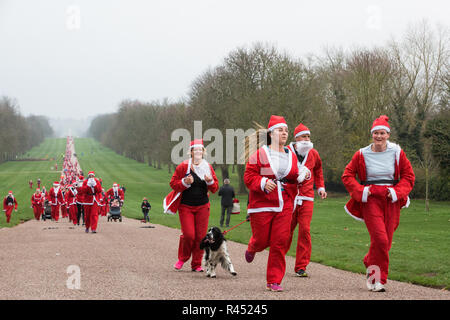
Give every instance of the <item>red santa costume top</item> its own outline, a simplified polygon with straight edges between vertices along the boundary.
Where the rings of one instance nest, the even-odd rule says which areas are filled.
[[[62,193],[59,182],[55,181],[52,188],[50,189],[48,194],[49,202],[52,205],[59,205],[64,203],[64,199]]]
[[[363,147],[353,155],[352,159],[345,169],[342,178],[344,185],[350,194],[351,198],[347,203],[344,208],[349,215],[358,220],[363,221],[363,216],[361,208],[361,204],[367,201],[369,186],[365,185],[367,181],[367,171],[366,162],[363,153]],[[410,201],[408,196],[412,189],[414,184],[415,176],[410,162],[407,158],[405,153],[398,145],[387,141],[387,148],[395,150],[394,177],[395,182],[392,187],[388,188],[393,202],[399,201],[399,208],[404,208],[409,206]],[[382,129],[390,133],[390,128],[388,122],[388,117],[382,116],[375,120],[372,126],[371,132]],[[361,182],[356,181],[356,174]]]
[[[311,173],[310,177],[298,185],[298,192],[296,198],[296,205],[305,200],[308,201],[314,201],[314,184],[319,192],[322,190],[325,191],[322,165],[322,161],[317,150],[313,148],[313,143],[307,140],[308,144],[305,148],[304,146],[304,152],[302,152],[303,159],[302,161],[297,157],[298,164],[307,167]],[[295,138],[305,134],[310,134],[310,130],[304,125],[301,122],[295,129],[294,134]],[[298,153],[295,142],[291,142],[288,147],[294,154]]]
[[[248,213],[267,212],[281,212],[286,205],[292,205],[294,208],[294,200],[297,193],[297,184],[299,176],[299,169],[297,165],[297,159],[294,153],[288,148],[284,146],[284,150],[288,157],[288,164],[283,173],[279,173],[270,155],[269,147],[265,144],[249,157],[244,175],[244,182],[249,189],[249,198]],[[287,126],[286,122],[282,116],[271,116],[268,127],[269,132],[283,126]],[[277,185],[276,189],[268,193],[265,190],[266,183],[269,179],[273,180]]]
[[[178,210],[181,200],[181,196],[182,192],[190,187],[183,180],[190,172],[192,164],[192,157],[188,158],[178,165],[170,182],[172,190],[163,200],[163,205],[164,213],[175,214]],[[213,178],[207,185],[208,190],[214,193],[218,190],[219,185],[218,180],[213,169],[211,165],[203,159],[202,162],[203,166],[199,167],[204,171],[209,171],[208,174]],[[190,148],[191,150],[196,147],[204,147],[202,139],[196,139],[190,142]],[[205,173],[206,172],[200,173],[199,171],[198,175],[202,179]]]

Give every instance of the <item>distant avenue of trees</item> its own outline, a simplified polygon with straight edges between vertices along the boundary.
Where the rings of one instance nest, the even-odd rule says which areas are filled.
[[[51,136],[53,131],[49,124],[48,119],[42,116],[36,116],[32,115],[27,117],[22,116],[19,111],[17,104],[13,99],[6,97],[0,97],[0,163],[10,160],[13,160],[22,155],[28,150],[35,146],[39,145],[45,138]]]
[[[414,26],[399,40],[392,40],[384,46],[370,49],[358,48],[346,51],[339,49],[328,49],[320,56],[310,56],[304,59],[298,59],[280,51],[273,46],[258,43],[249,48],[238,48],[228,54],[221,64],[206,71],[193,81],[188,97],[182,102],[143,102],[135,100],[126,100],[121,103],[117,112],[99,116],[92,121],[89,131],[90,135],[118,153],[159,168],[164,164],[172,171],[171,150],[176,143],[170,141],[171,132],[180,127],[193,131],[193,120],[201,120],[204,128],[218,128],[225,134],[225,130],[240,128],[246,130],[254,126],[254,121],[266,126],[271,114],[283,115],[288,123],[292,140],[293,129],[301,122],[310,128],[314,145],[322,157],[326,184],[329,190],[344,190],[340,178],[344,168],[356,150],[370,143],[370,128],[374,119],[383,113],[389,116],[392,132],[390,140],[399,144],[406,152],[413,164],[417,179],[412,196],[443,200],[450,200],[449,178],[450,122],[450,75],[449,30],[444,28],[432,28],[424,22]],[[237,170],[240,178],[239,187],[240,192],[247,192],[242,181],[244,165],[215,165],[227,177],[229,170]]]

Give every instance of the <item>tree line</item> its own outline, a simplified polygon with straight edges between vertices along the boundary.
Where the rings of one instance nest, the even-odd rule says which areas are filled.
[[[47,137],[52,135],[53,131],[49,124],[48,119],[43,116],[32,115],[25,117],[20,114],[19,107],[17,103],[14,99],[4,96],[0,98],[0,163],[7,161],[14,160],[22,156],[27,151],[33,147],[39,145]]]
[[[329,190],[344,191],[340,178],[344,168],[356,150],[371,142],[370,130],[373,120],[382,114],[389,115],[391,128],[391,141],[399,144],[405,151],[413,164],[417,180],[412,196],[443,200],[450,200],[449,184],[450,114],[449,29],[441,27],[434,28],[423,22],[410,27],[400,40],[391,40],[382,47],[343,49],[327,48],[321,55],[311,55],[301,58],[293,57],[271,45],[259,43],[231,51],[220,64],[203,72],[192,83],[187,97],[182,101],[172,103],[168,101],[146,102],[135,100],[125,100],[120,103],[117,113],[96,116],[89,129],[89,134],[118,153],[159,168],[166,165],[170,173],[174,165],[171,161],[171,148],[179,142],[171,142],[171,133],[178,128],[185,128],[193,134],[193,120],[201,120],[204,128],[217,128],[225,134],[226,129],[244,129],[255,128],[256,123],[266,126],[271,114],[284,116],[290,129],[290,139],[293,140],[293,129],[301,122],[310,128],[312,140],[322,159],[326,185]],[[244,165],[215,164],[216,168],[222,170],[223,176],[228,176],[230,170],[237,170],[239,177],[239,192],[247,192],[243,183]]]

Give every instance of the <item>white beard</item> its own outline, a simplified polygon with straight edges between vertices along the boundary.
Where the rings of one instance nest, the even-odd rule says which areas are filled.
[[[193,164],[193,168],[196,175],[202,180],[204,180],[204,178],[207,174],[210,177],[212,177],[209,165],[207,161],[203,159],[198,166]]]
[[[298,141],[295,143],[295,147],[297,151],[301,156],[305,156],[313,147],[313,143],[310,141]]]

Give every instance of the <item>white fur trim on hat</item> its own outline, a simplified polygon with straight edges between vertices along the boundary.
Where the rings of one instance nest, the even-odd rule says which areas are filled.
[[[285,123],[279,123],[274,125],[267,130],[272,131],[277,128],[282,127],[287,127],[287,124]]]
[[[299,136],[306,134],[310,134],[310,131],[308,130],[303,130],[305,131],[301,131],[296,134],[295,137],[296,138]]]
[[[371,129],[371,133],[372,133],[376,130],[387,130],[385,131],[390,132],[390,128],[386,126],[380,125],[376,126],[375,126]]]
[[[204,147],[204,145],[200,144],[195,144],[191,146],[190,145],[190,149],[198,147]]]

